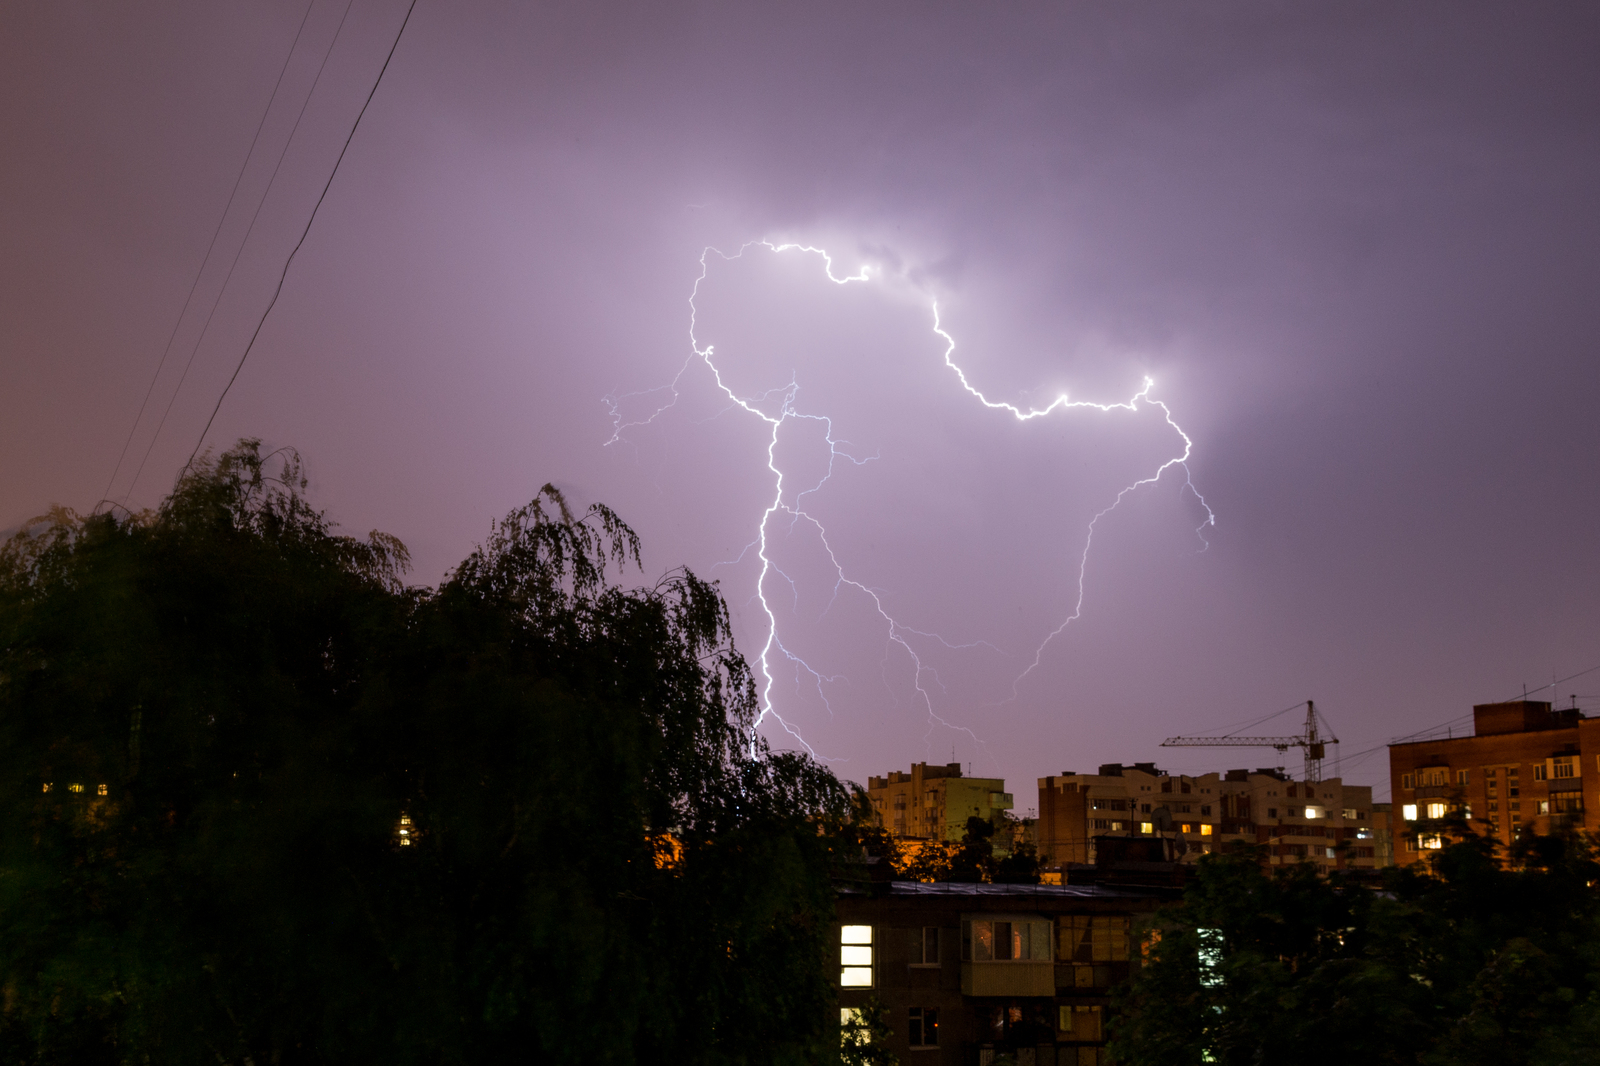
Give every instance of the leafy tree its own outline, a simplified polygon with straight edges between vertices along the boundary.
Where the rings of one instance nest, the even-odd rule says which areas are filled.
[[[887,1039],[894,1034],[888,1023],[888,1008],[874,995],[861,1007],[850,1011],[841,1025],[841,1047],[839,1059],[842,1066],[898,1066],[899,1060],[886,1046]]]
[[[832,775],[801,755],[769,752],[752,728],[759,705],[717,589],[683,569],[644,589],[618,584],[639,553],[634,533],[601,505],[577,518],[551,487],[508,517],[436,590],[404,587],[405,548],[391,536],[345,537],[306,502],[298,457],[285,452],[276,477],[253,440],[185,474],[158,512],[81,517],[57,510],[0,546],[0,1055],[9,1061],[94,1063],[547,1062],[801,1062],[837,1057],[823,957],[832,905],[828,873],[849,820],[848,798]]]
[[[1150,931],[1146,963],[1119,1001],[1111,1054],[1123,1064],[1258,1063],[1284,1058],[1309,1064],[1363,1062],[1449,1066],[1591,1061],[1600,1013],[1600,908],[1595,886],[1600,874],[1586,843],[1573,839],[1532,838],[1504,865],[1484,841],[1462,842],[1443,851],[1433,873],[1392,870],[1381,892],[1337,876],[1321,877],[1309,863],[1265,872],[1251,848],[1203,858],[1182,904],[1161,913]]]

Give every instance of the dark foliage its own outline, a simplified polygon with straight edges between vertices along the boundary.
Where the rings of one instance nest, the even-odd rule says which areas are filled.
[[[753,731],[756,695],[715,587],[682,570],[651,588],[626,590],[616,582],[639,548],[632,532],[603,506],[575,518],[552,488],[512,515],[436,591],[404,588],[405,548],[391,537],[344,538],[307,505],[295,456],[272,478],[252,441],[185,476],[158,513],[84,518],[56,511],[0,548],[0,1060],[21,1062],[164,1063],[798,1062],[839,1055],[823,959],[832,904],[827,871],[849,801],[833,776],[803,757],[768,752]]]
[[[1490,845],[1475,839],[1444,850],[1432,875],[1412,870],[1391,870],[1382,891],[1318,875],[1309,864],[1264,872],[1250,851],[1205,857],[1181,905],[1162,913],[1150,932],[1147,962],[1119,1003],[1111,1053],[1124,1066],[1177,1066],[1213,1061],[1226,1066],[1291,1061],[1312,1066],[1349,1062],[1442,1066],[1594,1063],[1600,1060],[1600,932],[1600,872],[1587,843],[1573,838],[1528,838],[1507,863],[1497,862]]]

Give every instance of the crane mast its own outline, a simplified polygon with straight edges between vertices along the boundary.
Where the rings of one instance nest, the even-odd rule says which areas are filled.
[[[1161,747],[1271,747],[1282,753],[1293,747],[1302,748],[1304,755],[1304,781],[1315,782],[1321,781],[1321,768],[1328,743],[1339,743],[1337,737],[1325,738],[1320,735],[1313,701],[1307,699],[1305,725],[1302,733],[1294,736],[1262,737],[1225,736],[1221,737],[1169,737],[1162,743]]]

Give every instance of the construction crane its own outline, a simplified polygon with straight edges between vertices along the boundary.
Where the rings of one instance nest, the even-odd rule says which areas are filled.
[[[1304,781],[1313,782],[1321,781],[1321,766],[1327,743],[1339,744],[1338,738],[1324,738],[1319,734],[1318,720],[1312,700],[1305,702],[1306,716],[1303,734],[1293,736],[1267,737],[1224,736],[1220,737],[1169,737],[1162,743],[1163,747],[1193,746],[1198,747],[1271,747],[1282,753],[1295,746],[1304,750]]]

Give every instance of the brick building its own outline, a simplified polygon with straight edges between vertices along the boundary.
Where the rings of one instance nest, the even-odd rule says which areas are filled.
[[[1013,808],[1013,797],[1006,792],[1004,779],[964,777],[959,763],[940,765],[917,763],[912,765],[909,773],[891,772],[885,776],[869,777],[867,791],[879,823],[898,837],[916,840],[960,840],[965,832],[968,818],[973,816],[992,821],[996,812]]]
[[[1139,955],[1133,941],[1139,918],[1176,895],[1172,890],[1104,885],[1029,885],[881,882],[842,889],[837,902],[838,978],[841,1021],[874,997],[886,1007],[892,1035],[885,1043],[904,1066],[982,1066],[1008,1053],[1019,1066],[1105,1066],[1104,1047],[1113,987],[1125,982]]]
[[[1595,767],[1591,780],[1600,779],[1600,718],[1586,718],[1576,709],[1554,710],[1548,702],[1523,700],[1474,706],[1474,734],[1389,745],[1390,771],[1395,823],[1395,860],[1402,865],[1417,862],[1446,843],[1449,829],[1463,827],[1508,845],[1521,832],[1551,833],[1565,829],[1594,829],[1600,826],[1593,812],[1600,803],[1600,788],[1594,805],[1584,804],[1584,760],[1592,755]]]
[[[1181,861],[1194,862],[1228,840],[1264,846],[1269,865],[1309,861],[1329,869],[1370,869],[1379,865],[1370,786],[1345,785],[1339,778],[1318,782],[1296,782],[1277,769],[1239,770],[1195,776],[1166,774],[1151,763],[1101,765],[1097,774],[1066,773],[1039,779],[1038,849],[1049,858],[1045,869],[1069,875],[1071,865],[1095,862],[1096,838],[1164,838],[1171,853]]]

